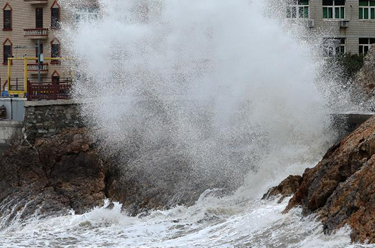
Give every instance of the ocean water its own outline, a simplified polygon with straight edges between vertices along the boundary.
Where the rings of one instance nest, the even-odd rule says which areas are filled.
[[[350,229],[346,227],[329,236],[323,235],[322,226],[313,216],[303,217],[299,208],[294,209],[287,214],[280,214],[287,204],[287,198],[279,205],[276,200],[259,200],[269,187],[275,186],[290,174],[302,174],[305,168],[315,166],[335,139],[336,135],[330,124],[331,100],[341,96],[339,91],[331,89],[332,83],[321,75],[321,69],[325,66],[317,36],[310,36],[299,25],[290,25],[282,16],[285,5],[258,0],[169,0],[159,1],[127,0],[100,0],[101,11],[98,18],[70,26],[65,24],[60,37],[77,63],[73,69],[78,77],[73,94],[75,99],[89,98],[82,105],[82,114],[93,136],[105,140],[107,152],[116,154],[131,150],[135,156],[132,162],[124,161],[124,169],[128,166],[144,172],[152,171],[155,182],[166,176],[157,174],[165,164],[158,162],[174,158],[177,154],[195,171],[189,179],[201,183],[226,181],[238,188],[232,195],[219,196],[214,188],[207,189],[192,207],[179,206],[163,211],[153,211],[144,216],[130,217],[120,211],[121,207],[117,202],[113,209],[97,208],[83,215],[70,214],[65,216],[43,218],[36,216],[26,221],[17,221],[0,231],[0,247],[367,247],[350,243]],[[166,146],[172,149],[160,149]]]
[[[188,208],[180,206],[166,211],[153,211],[150,215],[142,217],[129,217],[121,213],[121,205],[116,202],[114,208],[110,210],[103,207],[94,209],[90,212],[82,215],[75,215],[73,212],[69,215],[58,217],[42,219],[32,219],[25,223],[15,224],[0,232],[0,247],[312,247],[375,247],[370,245],[351,244],[349,235],[350,229],[346,227],[329,236],[323,234],[322,227],[319,221],[316,221],[314,216],[302,217],[300,209],[294,209],[287,214],[280,213],[286,207],[287,199],[280,204],[276,200],[268,201],[242,199],[230,197],[221,199],[210,196],[210,192],[206,192],[194,206]]]

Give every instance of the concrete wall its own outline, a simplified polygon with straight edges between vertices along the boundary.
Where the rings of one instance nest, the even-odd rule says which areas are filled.
[[[0,106],[4,105],[6,109],[6,119],[8,120],[19,121],[23,122],[25,114],[25,111],[24,104],[26,101],[26,99],[22,98],[0,98]]]
[[[4,120],[5,121],[0,121],[0,144],[4,145],[5,144],[9,144],[22,138],[22,134],[23,122],[18,121]]]
[[[45,101],[25,102],[25,117],[24,128],[25,136],[30,143],[34,143],[36,138],[49,137],[55,135],[62,131],[65,128],[79,127],[83,127],[84,125],[81,118],[79,110],[79,104],[71,100],[57,100],[53,101]]]

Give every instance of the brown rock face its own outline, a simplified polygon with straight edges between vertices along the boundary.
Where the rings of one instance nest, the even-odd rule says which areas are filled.
[[[284,180],[277,186],[270,189],[269,190],[262,198],[263,199],[268,199],[274,196],[281,195],[283,196],[279,199],[279,203],[283,201],[284,198],[292,195],[295,194],[301,184],[302,180],[302,176],[290,176]]]
[[[120,155],[128,157],[127,163],[123,158],[101,156],[99,145],[100,141],[92,141],[86,129],[68,129],[55,136],[35,139],[34,144],[18,144],[5,153],[0,160],[0,217],[7,218],[7,224],[19,216],[22,220],[34,214],[42,216],[65,213],[72,208],[78,215],[104,203],[105,198],[122,203],[125,211],[132,216],[153,209],[163,209],[179,205],[192,205],[206,188],[214,188],[218,185],[201,184],[194,181],[194,174],[184,158],[177,154],[171,157],[159,156],[160,150],[148,151],[145,156],[140,158],[123,150],[119,150]],[[138,169],[137,164],[142,168],[147,164],[147,170]]]
[[[103,165],[102,161],[93,147],[93,143],[83,129],[73,129],[62,133],[54,137],[46,139],[38,139],[34,146],[24,145],[18,145],[6,152],[0,161],[0,204],[0,215],[9,217],[10,222],[17,214],[25,217],[35,213],[43,215],[63,212],[73,208],[78,214],[90,209],[94,206],[102,204],[105,194],[105,179],[106,169]]]
[[[355,131],[336,145],[331,148],[316,167],[305,171],[302,178],[302,182],[297,191],[287,206],[286,211],[298,205],[302,205],[305,214],[316,212],[321,217],[324,227],[325,232],[328,233],[349,223],[353,231],[352,236],[353,241],[363,241],[368,240],[373,243],[375,242],[375,136],[375,116],[362,125]]]

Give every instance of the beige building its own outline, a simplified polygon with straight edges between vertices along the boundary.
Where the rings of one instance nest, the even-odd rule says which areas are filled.
[[[364,54],[367,52],[371,44],[375,43],[375,0],[296,0],[288,3],[286,14],[287,18],[292,19],[304,20],[311,32],[325,36],[327,41],[323,50],[326,56],[332,56],[341,53]]]
[[[70,8],[75,8],[74,12],[66,9],[60,5],[58,0],[19,0],[15,1],[7,0],[0,0],[2,11],[0,39],[2,43],[1,53],[2,52],[0,75],[1,89],[7,89],[8,65],[8,57],[18,58],[11,63],[11,85],[23,85],[24,79],[24,57],[37,57],[38,53],[38,41],[40,44],[40,51],[45,59],[40,65],[41,80],[44,82],[60,81],[71,80],[71,75],[69,62],[65,61],[62,62],[58,59],[54,60],[53,58],[68,58],[67,54],[64,54],[64,46],[58,38],[58,34],[60,30],[60,23],[68,21],[77,21],[97,17],[98,13],[98,9],[96,1],[77,1],[81,5],[70,5]],[[27,79],[32,82],[38,82],[38,60],[28,60],[27,65]]]
[[[41,44],[40,49],[45,58],[52,58],[52,60],[46,60],[39,66],[43,82],[70,80],[71,76],[70,67],[66,61],[62,63],[59,59],[53,60],[53,58],[68,58],[68,54],[64,54],[64,46],[59,39],[60,23],[93,19],[98,17],[98,8],[96,0],[74,1],[69,6],[60,4],[61,0],[0,0],[3,18],[0,19],[2,29],[0,33],[2,59],[0,67],[0,77],[1,89],[5,89],[8,75],[8,57],[13,57],[21,60],[14,60],[11,65],[11,84],[23,85],[24,79],[24,62],[21,58],[30,57],[37,57],[38,51],[38,40]],[[310,32],[324,35],[327,41],[324,46],[323,51],[328,57],[341,53],[366,53],[371,44],[375,43],[375,0],[287,0],[286,15],[288,19],[300,21],[306,24]],[[27,79],[32,82],[38,82],[38,65],[36,60],[28,60],[27,65]],[[146,12],[150,11],[145,6]]]

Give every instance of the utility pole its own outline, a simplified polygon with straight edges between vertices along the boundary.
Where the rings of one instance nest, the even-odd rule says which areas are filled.
[[[42,63],[41,52],[40,41],[38,38],[37,43],[38,63],[38,83],[40,84],[42,83],[41,76],[41,67],[43,66]]]

